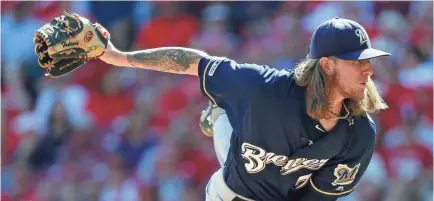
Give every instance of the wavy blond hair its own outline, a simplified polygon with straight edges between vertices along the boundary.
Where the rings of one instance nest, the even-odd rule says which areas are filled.
[[[320,59],[311,59],[307,58],[298,63],[295,68],[295,79],[297,84],[302,87],[306,87],[306,100],[307,112],[315,118],[330,118],[330,107],[327,101],[327,92],[329,87],[324,73],[320,65]],[[345,99],[344,102],[351,113],[351,117],[363,115],[385,109],[389,108],[381,96],[376,84],[370,79],[366,84],[367,89],[367,93],[364,99],[359,101],[350,99]]]

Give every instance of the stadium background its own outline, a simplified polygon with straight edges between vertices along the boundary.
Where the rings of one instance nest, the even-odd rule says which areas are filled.
[[[197,77],[176,75],[129,68],[115,68],[97,60],[59,80],[42,76],[44,72],[37,64],[32,39],[34,31],[64,10],[76,12],[102,24],[111,32],[114,44],[122,50],[133,50],[166,46],[184,46],[202,49],[213,55],[229,57],[241,62],[251,62],[270,65],[277,68],[289,68],[306,55],[310,34],[321,21],[336,16],[353,19],[365,26],[375,47],[391,52],[394,56],[374,61],[376,79],[391,109],[373,116],[377,123],[378,137],[377,148],[369,168],[354,193],[340,200],[369,201],[420,201],[433,200],[433,182],[432,178],[433,140],[433,51],[433,2],[219,2],[45,2],[1,2],[1,85],[1,138],[1,201],[120,201],[160,201],[184,200],[191,201],[204,200],[204,187],[210,176],[218,167],[212,146],[212,139],[204,137],[199,130],[198,123],[200,112],[208,103],[200,93]]]

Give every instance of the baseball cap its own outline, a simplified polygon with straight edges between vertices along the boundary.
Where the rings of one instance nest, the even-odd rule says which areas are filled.
[[[313,34],[310,46],[310,58],[318,58],[330,56],[334,56],[340,59],[349,60],[358,60],[369,59],[382,56],[389,56],[392,54],[376,49],[372,48],[369,37],[365,29],[358,23],[354,21],[337,17],[331,19],[324,22],[319,25]]]

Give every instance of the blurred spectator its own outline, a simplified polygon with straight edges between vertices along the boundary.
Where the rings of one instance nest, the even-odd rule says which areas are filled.
[[[94,1],[90,1],[90,10],[93,15],[98,23],[102,24],[110,33],[112,40],[113,44],[117,46],[121,50],[129,49],[131,47],[133,34],[135,30],[133,28],[133,11],[135,3],[134,1],[114,1],[110,2]]]
[[[38,19],[41,21],[45,22],[49,21],[63,13],[63,11],[68,11],[75,10],[73,11],[80,14],[80,15],[92,18],[92,16],[89,16],[89,2],[83,1],[46,1],[42,2],[39,2],[35,5],[33,11],[32,9],[32,14]]]
[[[181,2],[165,1],[154,2],[154,3],[158,13],[153,17],[149,23],[143,25],[137,33],[137,38],[135,46],[136,49],[151,48],[166,46],[189,46],[191,39],[198,30],[198,20],[193,16],[184,11]],[[171,33],[173,34],[166,34]]]
[[[432,183],[433,154],[431,148],[422,144],[419,138],[420,135],[429,135],[432,139],[432,129],[430,133],[429,128],[420,128],[420,116],[407,110],[403,112],[403,120],[402,125],[386,134],[385,142],[390,143],[383,154],[386,160],[386,164],[391,182],[394,186],[389,189],[389,194],[390,200],[423,200],[419,191],[424,186],[418,186],[423,183]],[[425,131],[428,131],[425,133],[419,133]]]
[[[403,1],[401,2],[396,3],[388,2],[377,2],[375,5],[374,10],[376,14],[384,10],[395,10],[399,12],[403,15],[406,15],[408,12],[409,5],[412,3],[408,1]]]
[[[282,2],[272,1],[254,1],[250,2],[244,1],[240,1],[236,2],[228,2],[227,4],[231,6],[231,15],[230,20],[231,26],[230,30],[241,35],[244,38],[243,31],[244,27],[253,20],[267,16],[271,16],[281,5]]]
[[[176,147],[173,147],[169,144],[164,144],[164,152],[160,152],[158,156],[158,160],[156,164],[157,165],[156,170],[156,174],[153,183],[157,186],[158,196],[158,200],[165,201],[173,201],[177,200],[181,197],[183,192],[185,191],[187,175],[184,175],[183,172],[178,170],[178,164],[180,159],[177,153]]]
[[[71,136],[73,132],[73,129],[66,116],[64,108],[61,104],[57,103],[53,108],[52,112],[48,119],[48,128],[46,132],[42,134],[34,149],[29,156],[29,162],[32,169],[37,171],[42,170],[49,166],[55,162],[61,148]]]
[[[153,14],[154,6],[152,2],[153,1],[136,1],[134,4],[134,12],[133,19],[135,28],[136,27],[140,27],[140,25],[147,23],[151,20]],[[136,28],[135,30],[134,28],[134,33],[137,32]]]
[[[271,39],[271,47],[268,52],[273,57],[270,65],[276,68],[281,69],[287,68],[288,69],[293,68],[298,61],[306,56],[308,43],[310,35],[301,22],[302,14],[307,7],[305,2],[285,2],[275,15],[266,37]]]
[[[15,106],[21,109],[32,107],[35,97],[36,99],[37,93],[35,88],[35,83],[42,71],[34,61],[37,61],[37,57],[34,51],[34,44],[31,42],[33,39],[35,29],[36,31],[43,23],[30,15],[31,12],[35,3],[33,2],[17,2],[10,6],[14,9],[10,9],[2,15],[2,20],[1,24],[2,30],[1,35],[2,39],[8,39],[6,40],[2,40],[1,46],[3,50],[8,50],[1,52],[2,68],[5,72],[2,74],[9,94],[16,100]]]
[[[426,60],[428,55],[424,55],[418,48],[414,47],[409,47],[406,52],[403,61],[402,67],[399,72],[399,79],[401,84],[406,87],[415,89],[427,87],[432,86],[433,76],[433,65],[432,61]]]
[[[385,148],[393,148],[401,146],[407,141],[409,140],[407,135],[411,134],[411,140],[416,142],[427,149],[433,150],[433,136],[432,127],[429,123],[415,108],[409,107],[403,107],[402,110],[402,116],[401,114],[403,120],[401,124],[388,130],[385,134],[384,139],[385,137]]]
[[[2,190],[1,200],[9,201],[18,200],[29,200],[42,201],[37,193],[36,189],[35,175],[31,174],[31,172],[28,168],[25,163],[17,162],[10,167],[5,170],[2,169],[2,189],[3,187],[3,179],[5,175],[7,181],[6,185],[9,185],[9,188],[6,188],[7,192]]]
[[[140,111],[140,110],[131,115],[129,125],[125,132],[123,133],[122,138],[118,146],[117,151],[120,155],[125,161],[126,170],[131,171],[135,169],[140,157],[145,151],[151,147],[156,145],[158,141],[158,136],[153,130],[149,129],[149,118],[148,114],[144,111]]]
[[[269,64],[272,58],[268,51],[262,51],[265,50],[272,50],[274,45],[275,45],[271,39],[266,37],[270,30],[271,20],[269,16],[264,16],[261,18],[259,18],[249,21],[243,28],[244,41],[241,47],[241,61],[248,61],[260,64]]]
[[[401,58],[405,56],[405,46],[404,41],[405,43],[409,34],[408,23],[402,14],[394,10],[382,10],[378,15],[377,22],[379,26],[379,30],[381,34],[372,40],[372,45],[377,47],[382,48],[386,51],[388,51],[395,56],[389,59],[396,61]]]
[[[99,197],[99,201],[115,201],[119,200],[132,201],[140,201],[140,188],[137,182],[128,175],[126,171],[125,166],[124,159],[119,155],[114,154],[109,160],[109,174],[107,179],[107,183],[105,184],[101,190],[101,193]]]
[[[230,7],[224,4],[220,3],[209,4],[203,11],[202,16],[202,26],[200,32],[195,37],[192,42],[192,47],[203,50],[209,54],[218,56],[233,55],[234,53],[235,47],[237,44],[237,39],[234,34],[229,32],[229,26],[228,21],[231,13]]]
[[[118,73],[120,68],[112,68],[105,72],[100,79],[93,80],[98,83],[97,86],[90,88],[87,92],[86,97],[85,104],[86,111],[90,113],[94,126],[99,129],[110,128],[114,120],[119,117],[127,116],[132,110],[134,105],[134,101],[132,96],[120,86],[120,82]]]
[[[40,126],[36,126],[35,129],[37,133],[43,133],[46,128],[45,125],[49,124],[48,120],[52,110],[56,103],[60,103],[65,111],[65,114],[73,127],[84,128],[90,125],[91,118],[85,107],[86,101],[88,97],[87,91],[83,86],[71,83],[68,78],[64,78],[54,79],[49,78],[47,79],[40,79],[40,86],[39,95],[36,101],[34,109],[34,115],[36,120]]]
[[[2,17],[2,38],[7,40],[2,40],[2,49],[7,51],[2,51],[2,62],[8,67],[20,67],[26,62],[30,62],[26,64],[32,64],[33,67],[27,70],[38,69],[34,61],[36,60],[36,56],[34,52],[34,45],[31,41],[34,35],[34,31],[38,29],[43,23],[32,16],[30,14],[35,2],[18,2],[13,5],[13,9],[9,9]]]

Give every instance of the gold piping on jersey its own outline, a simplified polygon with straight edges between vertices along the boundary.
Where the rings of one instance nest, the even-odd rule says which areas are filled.
[[[214,99],[208,92],[206,89],[206,84],[205,86],[206,78],[207,71],[209,67],[209,65],[213,62],[211,61],[213,60],[209,61],[204,70],[203,75],[203,79],[202,84],[205,94],[210,98],[214,105],[215,104],[216,106],[216,101]]]
[[[314,190],[316,190],[318,192],[326,195],[337,196],[345,194],[352,192],[355,188],[355,186],[351,189],[343,192],[337,193],[323,191],[317,188],[313,183],[312,178],[310,178],[310,183]]]

